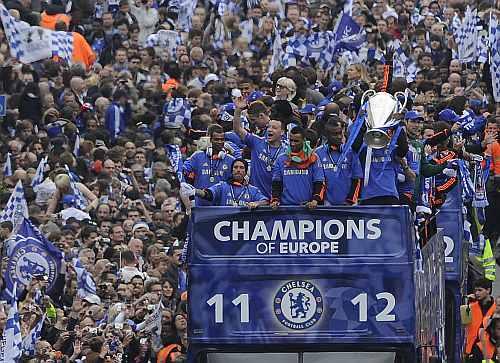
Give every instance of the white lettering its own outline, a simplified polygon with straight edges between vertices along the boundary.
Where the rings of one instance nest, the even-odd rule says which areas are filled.
[[[305,234],[313,231],[314,229],[314,224],[312,221],[308,220],[299,220],[299,239],[303,239],[305,238]]]
[[[324,226],[324,232],[325,236],[329,239],[336,240],[340,238],[344,233],[344,227],[342,223],[338,220],[333,219],[326,222]],[[331,226],[332,225],[336,225],[338,229],[337,233],[336,234],[332,234],[330,230]]]
[[[248,221],[243,221],[243,227],[238,227],[238,223],[237,221],[233,221],[232,226],[232,239],[235,240],[239,240],[238,235],[243,235],[242,239],[246,241],[249,240],[250,230],[249,232],[250,227],[249,226],[250,222]]]
[[[256,225],[253,231],[252,238],[250,239],[254,241],[261,237],[265,240],[270,240],[266,225],[265,225],[264,221],[257,221]]]
[[[381,223],[380,219],[369,219],[366,226],[369,233],[367,234],[366,238],[371,239],[376,239],[380,238],[381,234],[381,231],[379,227],[380,221]]]
[[[221,229],[224,227],[228,227],[232,224],[228,221],[221,221],[216,224],[214,228],[214,235],[217,240],[222,241],[229,241],[231,237],[227,236],[223,236],[221,233]]]
[[[352,239],[353,231],[356,236],[356,238],[361,239],[365,238],[364,237],[364,220],[359,220],[359,225],[353,220],[347,220],[347,225],[346,238],[348,239]]]
[[[267,253],[268,249],[268,247],[266,243],[262,242],[263,243],[259,243],[256,245],[256,249],[257,253],[262,254],[263,254]]]
[[[214,235],[217,240],[225,242],[232,240],[237,241],[256,241],[260,240],[269,241],[286,241],[295,240],[302,241],[306,240],[319,242],[325,239],[334,241],[345,238],[345,240],[356,239],[366,239],[375,240],[381,237],[380,219],[358,220],[348,219],[344,221],[333,219],[325,221],[320,219],[314,220],[302,220],[274,220],[271,225],[266,225],[266,221],[258,220],[254,224],[249,221],[221,221],[214,225]],[[231,227],[230,231],[224,228],[227,227]]]
[[[296,233],[294,221],[288,220],[286,220],[284,228],[283,225],[283,221],[278,221],[274,222],[273,228],[271,236],[271,240],[275,240],[277,239],[282,240],[293,239],[297,239],[297,235]]]

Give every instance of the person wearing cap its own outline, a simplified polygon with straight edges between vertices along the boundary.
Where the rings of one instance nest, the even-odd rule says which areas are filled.
[[[248,171],[248,162],[243,159],[235,159],[232,165],[232,176],[230,180],[221,182],[209,188],[203,189],[195,189],[195,195],[213,203],[212,205],[221,206],[247,207],[251,209],[254,209],[260,206],[268,204],[268,200],[257,187],[247,183],[246,179]]]
[[[193,186],[197,189],[203,189],[208,188],[222,181],[228,181],[231,177],[231,166],[235,158],[227,153],[224,149],[225,136],[223,128],[219,125],[211,125],[208,130],[208,134],[210,138],[210,146],[205,150],[201,150],[194,153],[183,165],[183,173],[185,181]],[[196,197],[196,206],[211,205],[208,201]]]
[[[358,156],[356,153],[350,150],[340,166],[339,161],[344,145],[345,137],[345,125],[338,116],[331,116],[327,120],[324,126],[324,136],[327,142],[316,150],[325,174],[326,188],[325,204],[330,205],[352,205],[357,203],[361,189],[361,180],[363,176]]]
[[[146,238],[147,240],[147,235],[150,230],[150,229],[147,223],[143,221],[139,220],[134,225],[132,229],[132,234],[134,238],[142,240]]]

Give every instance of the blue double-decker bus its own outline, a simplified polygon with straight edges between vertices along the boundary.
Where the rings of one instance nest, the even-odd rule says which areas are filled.
[[[313,211],[298,207],[281,208],[276,211],[265,208],[256,211],[219,207],[195,208],[191,217],[189,260],[189,322],[190,362],[315,362],[418,362],[445,361],[444,342],[444,246],[439,234],[417,254],[414,225],[407,207],[365,207],[319,208]]]

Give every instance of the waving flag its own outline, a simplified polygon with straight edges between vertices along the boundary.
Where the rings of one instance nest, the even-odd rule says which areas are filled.
[[[284,54],[282,60],[283,67],[286,68],[292,66],[306,66],[310,64],[308,58],[309,42],[307,37],[299,36],[292,36],[288,41],[284,51]]]
[[[11,156],[11,152],[7,153],[6,159],[3,170],[4,177],[8,177],[13,175],[12,165]]]
[[[272,48],[272,56],[271,61],[269,67],[269,72],[267,73],[271,74],[275,71],[280,67],[280,63],[283,56],[282,41],[281,36],[279,31],[275,26],[274,31],[274,38]]]
[[[73,266],[77,275],[78,294],[82,299],[92,295],[97,296],[96,285],[92,275],[88,273],[86,269],[78,258],[74,258],[72,262],[73,262]]]
[[[28,211],[27,203],[24,194],[24,190],[21,181],[18,181],[3,211],[0,212],[0,222],[5,221],[11,221],[13,224],[15,230],[22,222],[24,218],[29,218]]]
[[[491,52],[490,57],[490,66],[492,85],[493,91],[493,95],[496,102],[500,102],[500,23],[496,16],[491,16],[490,22],[489,33],[489,40]]]
[[[476,52],[476,48],[478,43],[478,32],[476,27],[477,19],[477,9],[471,10],[469,5],[466,10],[464,18],[456,29],[455,32],[455,38],[458,48],[458,56],[459,60],[463,63],[467,63],[475,61],[477,56]]]
[[[15,297],[11,302],[2,338],[2,342],[0,344],[0,363],[16,363],[20,360],[22,353],[22,341],[20,325],[20,318],[17,306],[17,300]],[[16,286],[13,286],[13,296],[16,296]]]
[[[47,155],[46,157],[42,158],[37,167],[35,175],[30,185],[34,188],[39,185],[43,183],[44,179],[44,171],[47,164],[48,159]]]
[[[16,20],[9,12],[1,2],[0,5],[0,17],[10,49],[11,55],[24,63],[30,63],[55,56],[64,59],[67,63],[71,63],[73,50],[73,37],[72,33],[59,31],[53,31],[37,27],[31,27],[25,23]]]
[[[349,51],[357,53],[366,42],[366,35],[361,27],[347,14],[345,13],[338,19],[333,32],[334,34],[329,43],[324,49],[321,55],[319,62],[320,67],[326,70],[330,69],[335,66],[336,58],[345,51]],[[356,57],[350,56],[353,60]]]
[[[344,13],[337,24],[335,32],[336,49],[344,49],[352,51],[358,51],[361,47],[366,41],[366,35],[361,27],[354,21],[352,17]]]
[[[47,279],[47,292],[53,288],[60,271],[61,265],[62,255],[61,251],[57,248],[26,218],[24,218],[15,236],[14,236],[7,241],[7,254],[9,258],[4,278],[7,290],[11,292],[15,283],[19,287],[17,291],[18,296],[30,282],[34,276],[45,276]]]
[[[27,336],[24,337],[22,344],[23,353],[28,356],[35,356],[35,349],[36,343],[40,340],[45,319],[46,315],[44,314]]]
[[[85,210],[87,206],[87,201],[83,194],[78,187],[75,179],[68,166],[65,166],[67,172],[70,180],[70,186],[75,196],[77,208],[81,210]]]

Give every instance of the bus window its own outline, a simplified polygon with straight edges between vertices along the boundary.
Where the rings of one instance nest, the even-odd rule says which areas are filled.
[[[210,353],[207,354],[208,358],[207,363],[245,363],[249,362],[270,363],[299,363],[299,357],[298,353]]]
[[[395,353],[391,352],[315,352],[311,353],[303,353],[303,363],[350,363],[354,362],[373,363],[394,363],[395,359]]]

